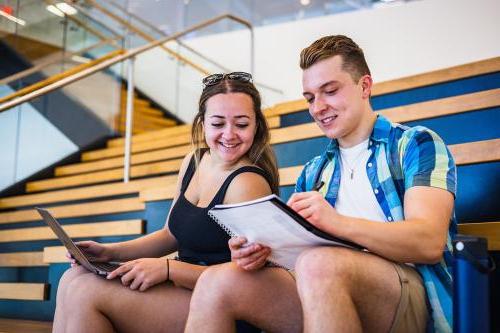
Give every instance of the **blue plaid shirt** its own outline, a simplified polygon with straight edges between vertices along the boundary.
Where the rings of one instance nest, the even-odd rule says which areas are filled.
[[[441,138],[436,134],[427,128],[420,126],[410,128],[399,124],[392,123],[379,114],[369,140],[369,149],[371,153],[366,165],[366,171],[377,201],[385,215],[387,222],[404,222],[404,216],[403,204],[405,191],[414,186],[428,186],[442,188],[456,195],[456,167],[452,156]],[[453,213],[450,225],[446,245],[441,262],[433,265],[415,264],[422,277],[432,311],[433,327],[436,332],[452,332],[452,247],[451,240],[456,233],[456,220]],[[295,192],[310,191],[318,180],[323,180],[326,186],[322,188],[323,196],[334,207],[340,186],[339,148],[337,140],[332,140],[323,154],[314,158],[306,164],[297,182]]]

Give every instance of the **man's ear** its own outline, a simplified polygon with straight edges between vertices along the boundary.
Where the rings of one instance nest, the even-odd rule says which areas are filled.
[[[361,76],[360,81],[362,89],[362,97],[365,98],[369,98],[371,94],[371,90],[373,85],[373,81],[370,75],[366,74],[368,75]]]

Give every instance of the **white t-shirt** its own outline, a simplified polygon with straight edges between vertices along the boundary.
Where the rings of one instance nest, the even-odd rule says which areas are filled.
[[[368,139],[359,144],[349,148],[340,148],[340,155],[341,177],[338,195],[335,206],[336,210],[342,215],[382,222],[387,222],[386,217],[377,201],[367,174],[367,162],[372,152],[368,148]]]

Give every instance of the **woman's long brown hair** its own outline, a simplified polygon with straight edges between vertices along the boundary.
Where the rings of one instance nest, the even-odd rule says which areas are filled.
[[[247,154],[252,163],[267,172],[270,178],[270,186],[273,193],[279,195],[279,175],[275,155],[273,150],[270,145],[270,135],[268,125],[261,109],[261,98],[259,93],[252,82],[244,82],[236,80],[225,79],[216,84],[206,87],[202,93],[199,102],[199,110],[193,121],[192,130],[192,143],[194,147],[196,163],[198,166],[201,158],[200,149],[208,147],[205,141],[203,130],[203,124],[206,111],[206,103],[209,98],[218,94],[239,93],[243,93],[251,97],[256,118],[256,131],[252,145]]]

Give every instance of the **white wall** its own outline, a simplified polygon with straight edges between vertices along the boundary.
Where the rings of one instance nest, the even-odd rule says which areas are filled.
[[[410,2],[404,5],[375,8],[257,28],[255,32],[256,52],[256,80],[283,89],[287,99],[296,99],[301,97],[301,72],[298,65],[300,51],[315,40],[325,35],[344,34],[353,38],[364,50],[375,81],[382,81],[487,58],[500,56],[499,34],[500,30],[500,0],[423,0]],[[231,68],[249,68],[246,61],[241,62],[239,57],[235,57],[231,49],[246,50],[248,44],[245,30],[210,36],[190,41],[190,45]]]
[[[0,113],[0,191],[21,180],[77,151],[78,147],[41,115],[29,103],[24,103],[20,107]],[[9,88],[3,85],[0,89],[0,96],[5,96],[13,91]],[[17,161],[16,158],[16,150],[20,147],[17,153]]]
[[[301,72],[298,65],[300,51],[321,36],[335,34],[344,34],[353,38],[365,51],[375,82],[379,82],[400,77],[493,57],[500,56],[500,46],[498,35],[500,31],[500,0],[424,0],[410,2],[403,5],[374,8],[286,23],[255,28],[256,62],[255,79],[284,91],[283,101],[301,98]],[[248,49],[249,33],[245,30],[236,31],[188,40],[188,44],[204,54],[233,70],[249,70]],[[180,110],[180,118],[187,120],[192,119],[192,108]],[[154,77],[155,85],[166,86],[168,77]],[[264,102],[277,99],[261,89],[264,96]],[[160,58],[149,58],[149,62],[153,63]],[[199,96],[193,96],[194,104]],[[172,110],[171,106],[164,106]]]

